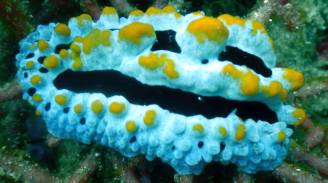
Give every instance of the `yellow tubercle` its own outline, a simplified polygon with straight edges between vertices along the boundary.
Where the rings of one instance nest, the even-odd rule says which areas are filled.
[[[205,14],[201,11],[196,11],[191,13],[194,15],[199,16],[203,16]]]
[[[92,17],[88,14],[81,14],[81,15],[75,18],[79,26],[80,27],[81,27],[87,22],[88,22],[92,21]]]
[[[262,89],[263,93],[268,96],[271,97],[275,96],[281,93],[281,92],[283,88],[281,83],[275,80],[273,82],[272,80],[268,86],[263,86]]]
[[[179,77],[179,73],[176,71],[174,61],[170,59],[166,59],[166,61],[165,65],[163,69],[163,72],[171,79],[177,79]]]
[[[94,100],[91,104],[91,109],[94,113],[98,114],[102,112],[103,110],[103,105],[101,101],[99,100]]]
[[[235,139],[238,141],[242,140],[242,138],[243,140],[246,134],[246,126],[243,124],[239,124],[236,129],[235,135]]]
[[[81,36],[76,36],[75,38],[74,36],[73,42],[75,42],[82,43],[83,39]]]
[[[165,60],[165,55],[160,55],[156,53],[150,53],[149,55],[145,56],[140,56],[138,61],[140,65],[147,69],[154,70],[162,66]]]
[[[65,49],[61,49],[59,53],[60,57],[64,59],[65,57],[66,59],[68,55],[68,51]]]
[[[39,40],[38,43],[38,47],[41,52],[45,51],[45,49],[46,51],[49,46],[48,42],[44,40]]]
[[[296,108],[292,113],[292,115],[298,120],[294,122],[295,127],[296,126],[300,126],[299,125],[303,124],[303,122],[304,122],[306,118],[306,114],[304,110],[300,108]]]
[[[234,24],[244,27],[246,23],[247,22],[243,19],[239,17],[230,15],[228,14],[223,14],[224,15],[220,15],[218,18],[222,20],[227,24],[230,25],[234,25]]]
[[[140,16],[144,15],[144,12],[138,9],[136,9],[132,11],[128,14],[132,16],[137,16],[135,17]]]
[[[179,77],[179,73],[177,71],[175,67],[174,61],[171,59],[167,58],[166,54],[149,53],[151,54],[144,56],[140,56],[138,61],[141,66],[145,68],[150,70],[154,70],[161,67],[165,64],[163,71],[164,74],[171,79],[176,79]]]
[[[42,114],[40,110],[35,110],[35,115],[37,116],[41,116],[41,114]]]
[[[83,52],[86,54],[90,54],[93,48],[95,48],[101,45],[106,46],[110,46],[111,44],[110,40],[111,32],[109,31],[102,31],[98,29],[93,29],[89,34],[82,39],[83,48]]]
[[[167,5],[161,10],[165,13],[173,13],[177,12],[176,8],[174,6],[170,5]]]
[[[76,58],[75,60],[74,58],[72,65],[71,66],[73,70],[78,70],[82,68],[83,66],[83,64],[80,58]]]
[[[289,82],[291,86],[291,90],[295,91],[296,90],[297,90],[303,86],[304,84],[304,78],[302,74],[302,73],[299,72],[289,68],[286,68],[282,70],[284,71],[283,78],[285,79]]]
[[[157,15],[162,13],[162,10],[158,8],[154,7],[150,7],[146,10],[146,14],[150,16],[153,15]]]
[[[76,114],[80,114],[82,111],[82,105],[80,102],[78,105],[77,103],[74,107],[74,111]]]
[[[32,69],[34,65],[34,62],[31,60],[30,60],[26,62],[26,69]]]
[[[112,7],[105,7],[104,9],[103,7],[102,14],[103,15],[116,15],[117,13],[116,9]]]
[[[218,130],[222,137],[226,137],[228,134],[227,129],[224,127],[219,127],[219,129]]]
[[[154,110],[147,110],[144,116],[143,120],[145,125],[147,126],[151,126],[153,125],[156,118],[156,111]]]
[[[51,55],[47,57],[46,57],[43,63],[44,66],[49,69],[54,69],[59,65],[59,61],[55,55]]]
[[[260,80],[258,76],[250,71],[247,71],[240,79],[240,88],[242,93],[246,96],[252,96],[258,93],[259,89],[259,82]]]
[[[65,95],[61,94],[55,96],[55,100],[58,105],[65,105],[67,102],[67,97]]]
[[[224,66],[222,71],[224,74],[228,74],[229,75],[235,79],[240,78],[242,76],[242,72],[236,68],[233,64],[228,64]]]
[[[155,32],[153,27],[151,24],[136,22],[132,23],[131,23],[125,26],[119,30],[119,40],[121,41],[125,41],[129,42],[133,44],[139,45],[141,42],[142,38],[147,37],[153,37],[155,36]]]
[[[40,94],[35,94],[32,96],[32,100],[39,103],[40,101],[41,103],[43,99],[42,98]]]
[[[137,129],[138,128],[136,122],[132,120],[130,120],[126,122],[125,127],[128,132],[131,133],[135,132]]]
[[[120,102],[112,102],[109,106],[109,110],[111,113],[118,114],[123,112],[125,108],[125,104]]]
[[[55,28],[55,32],[64,36],[69,36],[71,32],[70,28],[65,24],[60,23],[58,24],[57,24]]]
[[[205,130],[204,126],[202,124],[198,123],[197,123],[193,125],[192,129],[194,132],[203,133]]]
[[[260,22],[256,20],[253,20],[252,23],[253,32],[254,36],[257,32],[261,32],[262,33],[267,34],[267,32],[265,26]]]
[[[37,85],[41,83],[42,79],[40,75],[33,75],[30,79],[31,84],[33,85]]]
[[[79,46],[76,44],[72,43],[70,46],[70,49],[77,54],[80,54],[81,51],[80,46]]]
[[[281,142],[285,140],[286,139],[286,135],[283,131],[279,131],[277,135],[277,138],[278,142]]]
[[[282,101],[286,101],[288,97],[288,91],[285,89],[283,87],[280,93],[280,98]]]
[[[110,40],[111,32],[109,31],[102,31],[100,35],[101,39],[101,44],[105,46],[110,46],[111,44]]]
[[[209,40],[215,42],[219,44],[223,44],[225,42],[229,35],[229,31],[219,19],[216,19],[212,17],[203,17],[193,21],[188,25],[187,30],[188,31],[193,35],[194,35],[199,43],[203,43],[205,40]]]

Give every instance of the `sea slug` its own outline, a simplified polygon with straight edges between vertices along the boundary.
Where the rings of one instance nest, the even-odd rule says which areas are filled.
[[[253,173],[263,170],[272,170],[281,164],[286,156],[292,131],[289,127],[293,125],[299,125],[305,120],[305,112],[301,109],[285,104],[289,92],[299,89],[304,81],[302,74],[289,68],[275,68],[276,60],[273,43],[262,23],[255,20],[247,20],[226,14],[215,17],[205,16],[203,12],[195,12],[183,16],[177,12],[173,6],[169,5],[161,9],[151,7],[145,12],[138,10],[132,11],[127,18],[118,16],[116,10],[110,6],[104,8],[99,19],[95,23],[87,13],[70,19],[68,23],[51,23],[47,25],[39,25],[36,30],[20,42],[20,52],[16,55],[18,69],[17,77],[24,91],[23,98],[36,107],[36,114],[42,116],[50,133],[61,138],[74,139],[84,143],[98,143],[116,150],[128,157],[143,154],[149,161],[157,157],[171,165],[179,174],[199,174],[207,163],[214,161],[235,164],[242,172]]]

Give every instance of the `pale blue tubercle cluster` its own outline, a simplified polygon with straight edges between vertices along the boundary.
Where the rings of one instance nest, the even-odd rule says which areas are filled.
[[[36,30],[20,42],[20,52],[16,55],[18,69],[17,77],[24,91],[23,97],[36,107],[37,115],[41,115],[45,121],[49,132],[58,137],[78,140],[83,143],[96,143],[113,148],[129,158],[143,153],[149,161],[157,157],[171,165],[179,174],[200,174],[206,164],[215,161],[234,164],[242,171],[249,173],[274,169],[282,163],[286,155],[292,130],[286,125],[299,124],[305,119],[304,111],[283,103],[289,92],[299,88],[301,78],[297,72],[290,69],[275,68],[275,57],[271,41],[261,24],[255,21],[224,15],[217,18],[207,17],[200,11],[183,16],[177,13],[170,5],[163,9],[149,8],[146,13],[137,10],[132,12],[128,18],[119,18],[113,8],[105,8],[99,20],[95,22],[86,14],[71,19],[67,25],[54,23],[38,26]],[[120,95],[106,96],[101,93],[78,93],[65,89],[57,89],[53,82],[58,75],[69,69],[76,71],[115,70],[147,85],[154,86],[160,85],[193,93],[204,96],[216,96],[239,101],[257,101],[265,104],[276,113],[278,121],[271,124],[265,121],[249,119],[243,120],[233,111],[227,116],[208,119],[202,115],[188,116],[171,112],[156,104],[148,105],[137,105]],[[217,55],[225,50],[225,46],[233,46],[262,58],[264,65],[272,71],[272,76],[264,76],[243,65],[236,65],[229,61],[218,61]],[[177,32],[174,38],[181,49],[180,53],[164,50],[150,51],[156,40],[156,31],[171,30]],[[207,65],[200,62],[204,59],[208,59]],[[67,45],[60,49],[60,45]],[[204,28],[203,23],[209,27]]]

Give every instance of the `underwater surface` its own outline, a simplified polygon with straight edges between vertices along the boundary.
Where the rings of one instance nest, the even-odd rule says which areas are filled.
[[[210,1],[170,0],[136,1],[132,0],[0,0],[0,144],[0,182],[25,182],[38,183],[67,182],[72,183],[97,182],[239,182],[328,182],[328,2],[324,0],[217,0]]]

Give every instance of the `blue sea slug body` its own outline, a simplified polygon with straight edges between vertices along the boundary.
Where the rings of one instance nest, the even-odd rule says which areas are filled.
[[[288,126],[301,124],[306,116],[302,109],[285,104],[288,93],[299,89],[303,84],[303,75],[289,68],[275,68],[276,58],[272,41],[261,23],[254,20],[246,20],[226,14],[216,17],[207,17],[200,11],[181,16],[171,5],[161,9],[151,7],[145,12],[134,9],[127,18],[117,16],[116,9],[109,7],[104,8],[99,20],[95,22],[86,14],[70,19],[68,24],[56,23],[38,26],[36,30],[20,42],[20,52],[16,55],[18,69],[17,77],[24,91],[23,97],[36,107],[36,113],[42,116],[50,133],[61,138],[74,139],[84,143],[98,143],[116,150],[128,157],[144,154],[147,159],[151,160],[157,157],[171,165],[179,174],[199,174],[207,163],[214,161],[235,164],[242,172],[253,173],[263,170],[272,170],[282,163],[286,155],[292,130]],[[142,95],[143,99],[159,101],[159,93],[174,92],[180,95],[165,95],[162,104],[135,102],[125,95],[113,92],[104,92],[82,91],[73,87],[59,87],[60,78],[76,73],[90,73],[96,71],[113,71],[117,77],[104,77],[97,80],[108,80],[121,82],[108,86],[112,88],[125,86],[130,94],[140,95],[139,89],[126,86],[132,82],[147,89]],[[86,80],[77,82],[87,87],[93,83]],[[175,111],[178,101],[182,102],[181,113]],[[199,113],[184,112],[195,106]],[[269,122],[269,113],[274,116]],[[222,105],[211,104],[220,101]],[[164,89],[156,93],[156,88]],[[191,100],[181,100],[186,97]]]

